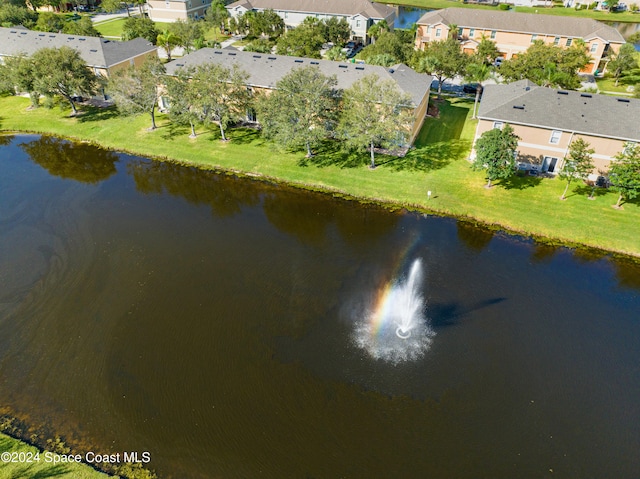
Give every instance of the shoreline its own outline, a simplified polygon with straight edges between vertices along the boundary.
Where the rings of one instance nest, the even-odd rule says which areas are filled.
[[[401,210],[441,217],[450,218],[493,231],[499,231],[511,236],[518,236],[547,245],[590,252],[596,256],[609,256],[626,259],[636,262],[640,262],[640,252],[636,253],[604,248],[600,246],[574,241],[568,238],[550,236],[513,228],[498,222],[488,222],[471,215],[462,215],[443,209],[438,209],[419,203],[409,203],[371,196],[358,196],[343,190],[318,183],[297,182],[277,177],[234,168],[229,168],[218,165],[208,165],[195,161],[177,159],[168,156],[154,155],[127,148],[115,148],[96,141],[74,136],[31,130],[7,130],[0,128],[0,134],[35,135],[49,136],[64,140],[89,144],[93,146],[111,151],[174,164],[187,167],[191,167],[220,174],[230,174],[237,177],[258,181],[267,182],[328,195],[362,204],[374,204],[391,211]]]

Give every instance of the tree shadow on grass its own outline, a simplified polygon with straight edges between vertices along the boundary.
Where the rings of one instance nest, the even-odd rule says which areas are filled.
[[[423,146],[409,151],[405,157],[388,157],[387,161],[380,161],[379,165],[386,165],[394,171],[430,171],[444,168],[454,161],[462,160],[466,158],[470,150],[471,142],[467,140],[456,139],[456,140],[443,141]]]
[[[99,121],[108,120],[116,117],[120,115],[115,106],[105,108],[101,108],[90,106],[82,106],[81,114],[76,117],[78,122],[82,123]]]
[[[361,150],[350,150],[340,148],[340,144],[335,141],[327,140],[314,150],[314,156],[310,158],[305,156],[298,161],[298,166],[304,167],[309,166],[323,167],[334,166],[341,168],[356,168],[368,163],[370,158],[369,153]],[[384,155],[376,155],[376,164],[379,164],[378,158],[382,159],[387,157]]]
[[[568,198],[571,196],[582,196],[589,197],[592,195],[593,198],[597,198],[606,196],[609,192],[608,188],[598,187],[594,187],[590,185],[583,184],[577,186],[572,190],[574,194],[566,196]]]
[[[173,140],[189,136],[191,132],[190,126],[177,124],[173,122],[169,122],[168,124],[163,126],[157,129],[162,128],[161,137],[165,140]]]
[[[232,143],[241,145],[254,143],[258,145],[264,144],[265,141],[261,135],[259,130],[253,128],[239,127],[233,129],[228,132],[227,137],[230,138]]]
[[[522,190],[530,188],[537,186],[542,182],[543,178],[539,176],[531,176],[529,175],[521,176],[517,174],[508,178],[500,180],[498,184],[508,190],[514,190],[512,189]]]

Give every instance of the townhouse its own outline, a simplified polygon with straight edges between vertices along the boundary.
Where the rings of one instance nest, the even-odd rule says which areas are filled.
[[[578,39],[584,41],[592,61],[584,68],[583,73],[597,74],[603,72],[606,66],[606,58],[612,53],[617,53],[625,41],[621,34],[615,29],[592,19],[522,13],[506,11],[453,8],[448,8],[425,13],[417,23],[416,48],[421,49],[429,42],[446,39],[452,27],[457,29],[456,33],[464,52],[473,53],[484,36],[494,42],[505,59],[510,59],[526,51],[531,44],[537,40],[564,48],[572,47]]]
[[[509,84],[487,85],[484,90],[479,110],[475,139],[491,128],[501,128],[508,123],[520,138],[517,155],[520,169],[556,174],[562,169],[572,142],[579,138],[585,139],[595,151],[593,158],[595,166],[591,179],[595,180],[600,174],[606,172],[611,161],[630,143],[640,143],[640,99],[615,97],[576,91],[567,91],[540,87],[526,79]]]
[[[325,0],[321,1],[313,0],[239,0],[226,7],[232,17],[236,18],[249,11],[263,11],[267,9],[272,9],[282,18],[287,28],[294,28],[302,23],[306,17],[311,16],[323,20],[331,18],[345,19],[351,27],[351,39],[368,43],[367,31],[374,23],[385,20],[392,29],[396,16],[395,9],[389,6],[365,0]]]
[[[157,56],[157,48],[145,39],[139,38],[124,42],[116,41],[103,38],[55,33],[33,31],[18,27],[5,28],[0,26],[0,63],[4,57],[10,57],[22,54],[29,56],[43,48],[58,48],[66,46],[77,50],[90,69],[97,75],[107,77],[117,70],[133,65],[140,66],[148,56]]]
[[[369,74],[375,74],[382,80],[393,80],[400,90],[411,97],[411,104],[406,107],[411,109],[413,121],[410,127],[409,145],[413,143],[421,128],[426,114],[432,77],[428,75],[418,73],[402,63],[389,68],[367,65],[297,57],[246,52],[233,49],[218,49],[204,48],[166,64],[166,68],[169,75],[175,74],[178,69],[194,67],[208,63],[213,63],[229,68],[237,67],[249,74],[247,87],[252,90],[270,91],[276,88],[277,82],[295,68],[307,66],[315,66],[328,76],[335,75],[337,79],[337,89],[342,90],[350,87],[355,81]],[[256,120],[251,111],[249,120]],[[164,102],[161,98],[161,107],[165,106]]]

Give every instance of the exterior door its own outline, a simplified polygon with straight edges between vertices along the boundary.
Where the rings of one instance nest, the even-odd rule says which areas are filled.
[[[544,157],[544,159],[542,167],[542,171],[548,172],[551,173],[555,172],[555,170],[558,160],[558,158],[552,157]]]

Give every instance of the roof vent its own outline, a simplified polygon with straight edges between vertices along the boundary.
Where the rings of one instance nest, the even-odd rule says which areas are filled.
[[[46,35],[42,33],[37,35],[40,37],[44,37]]]
[[[253,55],[253,58],[260,58],[263,56],[259,55]]]
[[[529,87],[528,85],[525,89],[525,91],[530,91],[531,89],[530,85]]]
[[[276,57],[270,56],[272,57],[268,57],[268,60],[275,60],[278,58]]]
[[[295,60],[294,61],[294,62],[299,63],[303,63],[303,60],[301,59],[297,59]]]
[[[56,38],[55,35],[49,35],[50,38]]]
[[[340,63],[339,68],[346,68],[344,69],[348,68],[348,65],[345,65],[341,64]]]
[[[319,65],[319,62],[315,61],[311,61],[310,64],[315,65]]]
[[[94,52],[93,53],[97,52],[97,49],[91,49],[90,52]]]
[[[214,51],[214,54],[217,54],[221,55],[224,53],[221,51]]]
[[[177,63],[176,66],[181,67],[185,66],[184,65],[183,63]]]
[[[87,39],[83,38],[80,38],[77,40],[81,41],[85,41]]]
[[[21,35],[25,35],[28,33],[26,32],[20,32]]]
[[[525,109],[524,105],[514,105],[513,108],[516,109],[523,110]]]
[[[364,70],[364,67],[362,66],[356,66],[355,69],[358,70]]]
[[[582,93],[580,96],[584,98],[592,98],[592,95],[590,94]]]
[[[233,56],[237,55],[236,54],[235,52],[228,52],[228,55]]]
[[[69,37],[66,39],[70,40],[74,40],[76,38],[74,37]]]
[[[619,102],[626,103],[630,103],[630,100],[629,99],[621,98],[617,98],[618,103]]]
[[[388,72],[392,74],[396,71],[393,69],[389,69]]]
[[[11,30],[10,33],[17,33],[17,31],[13,30]]]
[[[557,91],[557,94],[562,95],[567,95],[570,94],[566,91]]]
[[[104,44],[109,43],[112,41],[108,40],[104,40],[103,43],[106,43]]]

